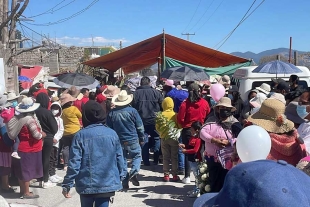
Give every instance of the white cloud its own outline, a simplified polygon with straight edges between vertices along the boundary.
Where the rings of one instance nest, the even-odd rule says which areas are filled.
[[[101,46],[119,44],[121,40],[124,43],[129,41],[124,38],[116,39],[108,39],[104,37],[99,36],[95,37],[73,37],[66,36],[62,37],[56,38],[57,43],[69,46],[77,45],[80,46],[90,46],[92,45],[92,41],[94,41],[94,45],[97,46]]]

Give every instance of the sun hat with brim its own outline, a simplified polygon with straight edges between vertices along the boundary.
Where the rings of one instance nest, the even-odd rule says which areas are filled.
[[[8,93],[7,97],[7,101],[11,101],[19,98],[19,95],[16,95],[15,92],[11,92],[9,93]]]
[[[230,84],[231,82],[230,77],[228,75],[224,75],[224,77],[223,75],[219,81],[220,84]]]
[[[267,99],[267,96],[263,93],[257,93],[257,95],[249,101],[250,105],[252,105],[254,108],[261,107],[262,103]]]
[[[267,207],[298,206],[302,207],[309,206],[310,200],[310,188],[308,187],[310,184],[310,179],[308,175],[293,166],[282,160],[277,161],[269,160],[260,160],[251,162],[241,163],[229,170],[225,178],[223,187],[219,193],[205,193],[195,200],[193,207],[250,207]]]
[[[272,133],[281,134],[289,132],[293,130],[294,128],[294,124],[292,121],[288,120],[286,116],[285,115],[285,106],[281,101],[274,99],[266,99],[262,104],[258,112],[248,117],[248,121],[263,128],[267,131]]]
[[[0,108],[3,108],[1,109],[6,108],[12,105],[11,103],[7,102],[7,95],[0,95]]]
[[[106,98],[110,98],[110,99],[114,97],[116,95],[120,93],[120,89],[118,87],[111,85],[110,85],[103,91],[102,96],[103,94]]]
[[[28,97],[23,99],[22,99],[21,103],[16,106],[15,110],[18,112],[23,113],[32,112],[38,109],[40,105],[39,103],[34,103],[34,100],[32,98]]]
[[[265,83],[264,83],[260,86],[255,88],[261,92],[265,93],[267,95],[270,93],[271,89],[270,85]]]
[[[286,106],[285,113],[286,117],[294,123],[297,124],[301,124],[305,122],[305,120],[303,119],[298,115],[296,110],[298,105],[298,102],[291,102]]]
[[[222,97],[217,103],[214,107],[214,108],[217,107],[221,106],[229,108],[231,108],[231,112],[237,111],[236,110],[236,108],[231,105],[231,99],[227,97]]]
[[[284,104],[286,104],[286,101],[284,95],[283,95],[279,93],[274,93],[269,97],[272,99],[276,99],[280,101]]]
[[[127,105],[131,103],[133,99],[133,95],[132,94],[128,95],[126,90],[122,90],[119,94],[115,95],[112,99],[112,103],[116,106],[123,106]]]
[[[72,102],[76,100],[76,98],[75,98],[69,94],[62,94],[60,98],[60,102],[62,106],[67,103],[70,102]]]

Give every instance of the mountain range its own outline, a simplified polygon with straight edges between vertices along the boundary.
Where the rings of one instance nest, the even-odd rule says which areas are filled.
[[[253,59],[256,64],[259,64],[261,58],[264,57],[274,55],[281,55],[285,57],[289,58],[289,48],[280,48],[276,49],[266,50],[256,54],[257,53],[249,52],[251,51],[245,52],[236,52],[230,53],[230,54],[248,59]],[[306,53],[310,53],[309,52],[301,51],[297,51],[299,56]],[[301,64],[304,65],[303,60],[300,60],[299,62],[300,66]],[[294,51],[296,51],[297,50],[292,50],[292,56],[294,56]],[[305,62],[308,62],[308,58],[307,61]]]

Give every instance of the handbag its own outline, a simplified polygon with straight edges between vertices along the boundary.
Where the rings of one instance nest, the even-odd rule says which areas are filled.
[[[232,155],[234,152],[234,148],[231,146],[227,146],[226,148],[220,149],[216,151],[216,154],[218,158],[218,160],[221,164],[224,169],[230,170],[233,166],[233,164],[231,159]],[[230,143],[231,143],[231,139],[229,138],[225,129],[224,130],[225,134]]]

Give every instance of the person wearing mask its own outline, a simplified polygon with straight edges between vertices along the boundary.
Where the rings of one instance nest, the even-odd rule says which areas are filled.
[[[177,116],[178,123],[182,126],[183,129],[181,134],[182,138],[182,143],[186,146],[188,145],[192,134],[191,131],[191,126],[193,122],[198,121],[201,123],[204,123],[204,121],[207,116],[210,112],[210,108],[208,103],[205,99],[201,98],[201,92],[199,87],[197,83],[193,83],[188,86],[189,97],[181,104],[179,112]],[[188,155],[185,154],[185,175],[182,181],[183,183],[188,184],[190,183],[190,164],[188,160]]]
[[[228,98],[230,98],[233,106],[237,109],[236,110],[233,115],[238,121],[241,116],[241,113],[243,109],[243,102],[240,96],[239,90],[237,86],[235,85],[230,85],[228,91]]]
[[[53,183],[58,183],[62,181],[64,179],[56,174],[56,169],[58,158],[58,156],[59,142],[63,135],[64,131],[63,121],[61,117],[62,113],[62,108],[59,102],[55,102],[51,104],[51,110],[56,120],[58,128],[58,130],[54,137],[53,142],[53,148],[50,156],[50,160],[49,173],[50,177],[49,180]]]
[[[248,116],[252,114],[253,107],[250,103],[250,101],[254,99],[256,96],[258,92],[257,90],[253,90],[249,92],[247,99],[244,103],[243,106],[244,106],[241,114],[241,123],[244,123],[244,119],[245,121],[248,117]]]
[[[44,188],[48,188],[56,186],[55,183],[50,182],[49,177],[50,156],[52,152],[53,148],[53,140],[58,130],[58,126],[53,114],[49,109],[48,111],[49,101],[49,96],[44,93],[39,93],[36,98],[36,103],[40,103],[40,106],[35,112],[36,115],[42,128],[42,131],[46,133],[46,137],[43,140],[42,158],[43,166],[43,177],[40,185]]]
[[[115,192],[122,189],[120,178],[123,177],[123,171],[124,161],[122,149],[119,137],[114,130],[104,126],[106,119],[106,115],[100,104],[90,99],[83,107],[83,129],[76,133],[75,138],[73,139],[68,166],[68,170],[62,184],[62,193],[65,198],[71,198],[70,190],[75,184],[76,191],[80,196],[81,207],[89,207],[93,206],[102,207],[108,207],[112,197],[115,196]]]
[[[89,99],[89,89],[85,88],[82,88],[80,92],[83,96],[81,99],[82,103],[85,104]]]
[[[156,166],[158,164],[160,151],[160,139],[158,134],[155,130],[155,120],[156,116],[155,113],[161,111],[163,97],[161,93],[150,85],[150,77],[142,77],[140,83],[140,87],[137,88],[134,94],[134,98],[132,104],[132,105],[138,112],[143,122],[145,131],[145,138],[144,143],[142,146],[142,158],[144,165],[148,166],[150,165],[149,158],[149,149],[154,147],[154,158],[153,162]]]
[[[219,192],[223,186],[226,175],[228,171],[227,169],[224,169],[217,156],[217,151],[226,147],[232,146],[235,137],[232,131],[232,126],[235,124],[239,124],[238,120],[233,116],[233,112],[236,111],[236,108],[232,106],[231,101],[228,97],[222,97],[214,107],[214,114],[215,112],[214,120],[209,122],[203,126],[200,132],[200,137],[205,143],[205,159],[206,159],[209,172],[209,176],[210,186],[211,192]]]
[[[121,142],[123,150],[123,154],[124,160],[122,184],[124,190],[129,189],[129,181],[131,181],[134,186],[139,186],[140,184],[137,177],[140,170],[141,160],[141,149],[140,144],[143,144],[144,138],[144,129],[142,121],[140,116],[136,109],[130,106],[133,99],[133,94],[128,94],[125,90],[123,90],[112,98],[112,102],[115,106],[115,108],[111,110],[107,117],[107,121],[106,125],[112,129],[116,131]],[[130,172],[127,171],[127,152],[132,159],[132,166]]]
[[[82,115],[78,108],[74,106],[73,107],[73,102],[77,99],[68,94],[63,94],[60,98],[61,105],[63,110],[62,116],[64,127],[64,131],[62,140],[63,148],[63,149],[64,169],[66,172],[69,158],[69,153],[72,141],[74,136],[81,128],[80,120],[82,120]]]

